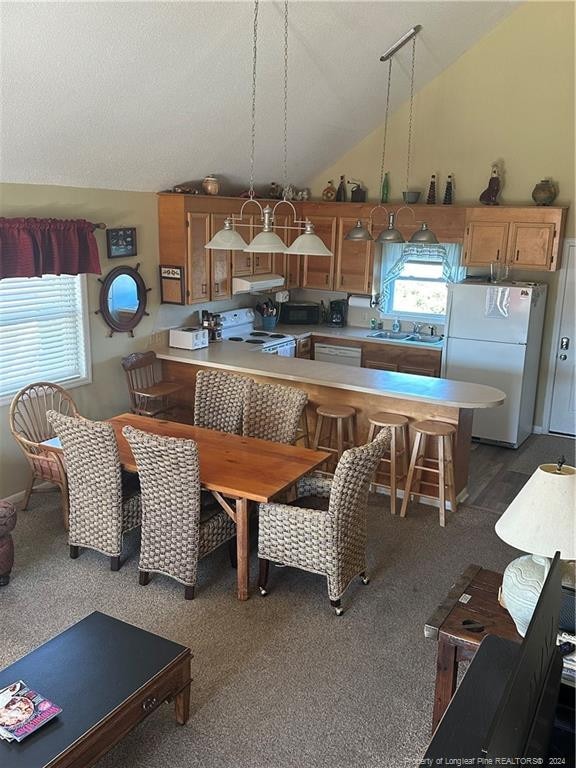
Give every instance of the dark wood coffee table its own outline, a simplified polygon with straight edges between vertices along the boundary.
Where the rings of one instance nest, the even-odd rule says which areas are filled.
[[[190,649],[99,612],[93,613],[0,672],[0,688],[20,679],[62,708],[63,712],[20,743],[0,741],[0,765],[12,768],[88,768],[165,700],[174,700],[176,721],[185,725],[189,716],[190,670]]]
[[[470,565],[458,579],[445,599],[425,625],[425,637],[438,640],[436,678],[432,728],[434,732],[456,689],[459,661],[472,659],[484,637],[493,635],[520,643],[522,640],[509,613],[498,603],[498,594],[502,581],[502,574],[484,569],[477,565]]]

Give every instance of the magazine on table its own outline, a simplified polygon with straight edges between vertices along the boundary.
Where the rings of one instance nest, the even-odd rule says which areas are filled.
[[[9,741],[15,740],[19,742],[59,714],[62,710],[57,705],[26,685],[23,681],[19,680],[4,688],[0,689],[0,738]]]

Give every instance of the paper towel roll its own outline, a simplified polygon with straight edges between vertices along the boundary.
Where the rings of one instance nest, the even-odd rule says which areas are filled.
[[[349,306],[354,307],[366,309],[370,309],[370,297],[354,295],[349,296]]]

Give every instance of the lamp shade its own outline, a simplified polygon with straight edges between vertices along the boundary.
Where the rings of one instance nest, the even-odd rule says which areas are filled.
[[[395,215],[393,212],[389,214],[389,220],[388,227],[381,232],[376,240],[377,243],[385,245],[390,244],[396,244],[405,242],[404,238],[400,232],[395,226]]]
[[[263,231],[258,233],[248,245],[244,245],[243,249],[245,252],[262,253],[284,253],[286,250],[286,245],[278,235],[271,231]]]
[[[237,231],[233,229],[229,220],[225,220],[224,228],[215,233],[211,240],[205,245],[205,248],[215,250],[244,250],[246,247],[246,242]]]
[[[559,469],[556,464],[542,464],[534,473],[497,522],[495,528],[499,537],[511,546],[531,554],[552,558],[557,550],[562,560],[572,560],[576,558],[575,524],[576,480],[576,468],[564,465]]]
[[[333,254],[319,237],[315,234],[313,224],[308,220],[306,220],[304,233],[298,236],[289,248],[285,248],[285,253],[290,254],[295,254],[315,256],[332,256]]]
[[[421,228],[414,233],[410,239],[411,244],[412,243],[437,244],[438,242],[437,238],[433,232],[429,230],[426,223],[422,223]]]
[[[358,219],[354,227],[345,235],[344,239],[354,241],[372,241],[373,237],[365,225]]]

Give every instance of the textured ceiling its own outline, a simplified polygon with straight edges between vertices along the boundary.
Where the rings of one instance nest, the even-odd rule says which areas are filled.
[[[0,180],[8,182],[154,191],[215,172],[233,185],[247,186],[249,176],[253,2],[228,2],[2,2],[1,14],[2,118],[0,140]],[[421,88],[472,46],[516,6],[514,2],[381,2],[292,0],[289,7],[289,93],[288,176],[299,187],[361,140],[383,120],[387,66],[378,61],[381,54],[415,24],[424,25],[417,42],[416,87]],[[283,147],[282,82],[283,4],[261,1],[259,25],[255,173],[257,185],[282,180]],[[391,108],[408,98],[410,45],[395,57]]]

